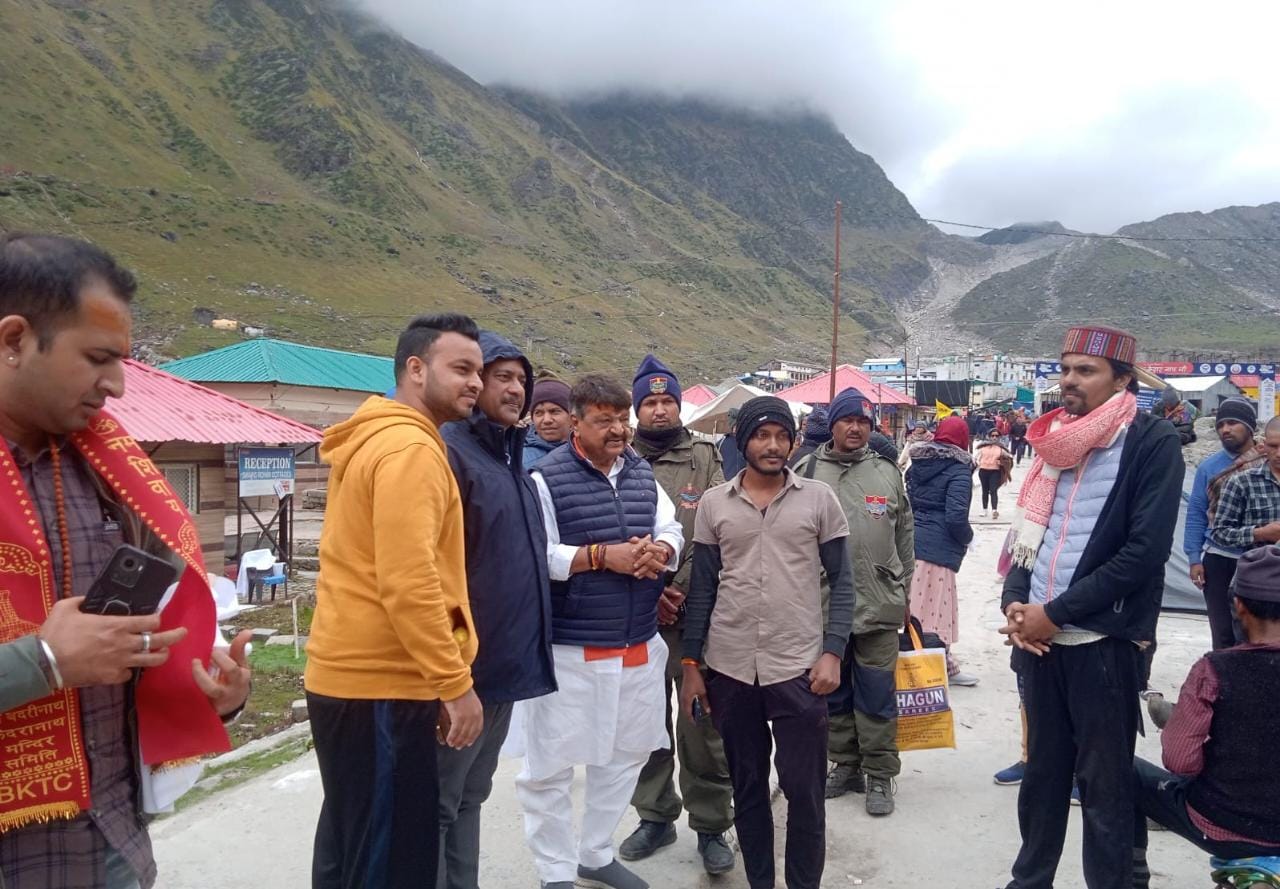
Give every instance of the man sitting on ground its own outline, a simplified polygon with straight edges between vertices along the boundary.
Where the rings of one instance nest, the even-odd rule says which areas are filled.
[[[1146,861],[1148,817],[1215,856],[1232,859],[1280,855],[1280,774],[1274,767],[1273,740],[1280,732],[1280,716],[1273,704],[1280,681],[1280,547],[1272,545],[1251,550],[1240,558],[1236,576],[1234,605],[1247,639],[1244,644],[1206,654],[1193,665],[1162,738],[1164,770],[1140,758],[1135,759],[1136,803],[1134,865],[1134,887],[1146,887],[1150,881]]]

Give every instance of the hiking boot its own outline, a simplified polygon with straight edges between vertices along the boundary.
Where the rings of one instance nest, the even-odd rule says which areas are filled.
[[[837,764],[831,770],[828,775],[825,788],[825,798],[832,799],[840,797],[851,791],[857,793],[866,793],[866,779],[858,767],[846,764]]]
[[[698,833],[698,851],[702,858],[705,871],[711,875],[723,874],[733,869],[735,864],[735,855],[726,840],[723,833]]]
[[[893,813],[895,808],[894,793],[891,780],[878,778],[869,778],[867,782],[866,799],[865,807],[868,814],[874,816],[886,816]]]
[[[963,687],[973,687],[979,684],[979,678],[973,675],[958,670],[954,673],[949,675],[948,679],[949,685]]]
[[[1026,767],[1026,762],[1020,761],[994,774],[994,783],[998,785],[1007,786],[1019,785],[1023,780]]]
[[[578,870],[578,885],[589,887],[593,889],[649,889],[649,884],[638,876],[627,869],[616,859],[606,866],[599,868],[589,868],[579,865]]]
[[[620,858],[627,861],[641,860],[650,856],[660,848],[674,843],[676,839],[676,829],[674,824],[642,819],[633,833],[620,845],[618,853]]]
[[[1157,692],[1150,692],[1147,697],[1147,710],[1154,725],[1158,728],[1163,730],[1172,716],[1174,705],[1165,700],[1164,696]]]

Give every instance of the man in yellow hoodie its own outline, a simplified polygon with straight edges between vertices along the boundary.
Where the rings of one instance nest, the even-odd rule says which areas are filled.
[[[395,353],[395,398],[370,397],[349,420],[327,429],[320,454],[332,467],[325,524],[320,541],[320,573],[304,683],[325,798],[317,827],[313,860],[313,889],[394,888],[426,885],[437,871],[439,854],[437,741],[459,749],[473,744],[483,727],[482,705],[473,689],[470,666],[478,650],[467,597],[462,505],[438,426],[470,415],[481,390],[482,355],[475,323],[463,315],[446,314],[416,318],[401,336]]]

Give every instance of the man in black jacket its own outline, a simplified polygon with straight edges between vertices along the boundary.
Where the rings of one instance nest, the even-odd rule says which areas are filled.
[[[1022,844],[1008,889],[1051,889],[1065,838],[1073,774],[1077,777],[1084,820],[1083,866],[1088,889],[1131,889],[1133,868],[1133,756],[1138,728],[1142,662],[1139,644],[1154,640],[1163,587],[1163,569],[1170,552],[1184,470],[1177,434],[1171,425],[1136,409],[1135,338],[1110,328],[1082,327],[1069,330],[1062,357],[1063,407],[1029,431],[1036,458],[1022,488],[1006,558],[1010,564],[1001,601],[1009,624],[1000,630],[1015,644],[1014,667],[1023,677],[1029,730],[1029,758],[1017,805]]]
[[[548,694],[556,690],[551,653],[551,601],[546,555],[547,542],[535,486],[522,464],[524,432],[516,426],[532,406],[531,365],[515,346],[496,334],[483,330],[478,339],[484,356],[483,388],[471,418],[444,425],[442,432],[463,505],[468,592],[480,650],[472,667],[475,689],[484,705],[484,729],[474,745],[463,749],[437,746],[440,787],[440,862],[436,889],[477,889],[481,806],[490,793],[500,751],[507,734],[514,702]]]

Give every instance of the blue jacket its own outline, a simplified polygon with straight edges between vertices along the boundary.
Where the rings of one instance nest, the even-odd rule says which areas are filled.
[[[910,447],[911,464],[906,474],[906,483],[915,523],[915,558],[958,571],[973,533],[968,517],[972,496],[972,481],[973,461],[966,452],[952,446],[923,441]]]
[[[1199,464],[1196,470],[1187,507],[1183,547],[1190,565],[1197,565],[1202,563],[1204,547],[1208,541],[1208,488],[1210,481],[1230,467],[1236,458],[1223,448]],[[1236,551],[1237,556],[1243,551]]]
[[[563,442],[547,442],[539,437],[534,428],[529,426],[524,439],[523,468],[530,469],[537,462],[549,453],[564,444]]]
[[[502,703],[542,696],[556,690],[551,651],[551,598],[546,559],[547,543],[537,490],[522,464],[524,430],[498,426],[477,409],[469,419],[445,424],[441,429],[463,504],[468,594],[479,647],[472,671],[476,692],[485,704]],[[486,365],[502,358],[516,358],[525,363],[527,378],[532,379],[532,371],[523,355],[508,340],[484,331],[480,340]]]
[[[607,478],[571,446],[558,449],[539,462],[537,469],[545,481],[555,507],[556,521],[561,544],[572,546],[620,542],[654,533],[658,498],[656,481],[649,463],[628,448],[616,491]],[[586,571],[572,575],[567,582],[552,582],[553,640],[556,644],[605,647],[621,647],[647,641],[657,632],[657,602],[663,588],[663,579],[643,580],[608,571]]]

